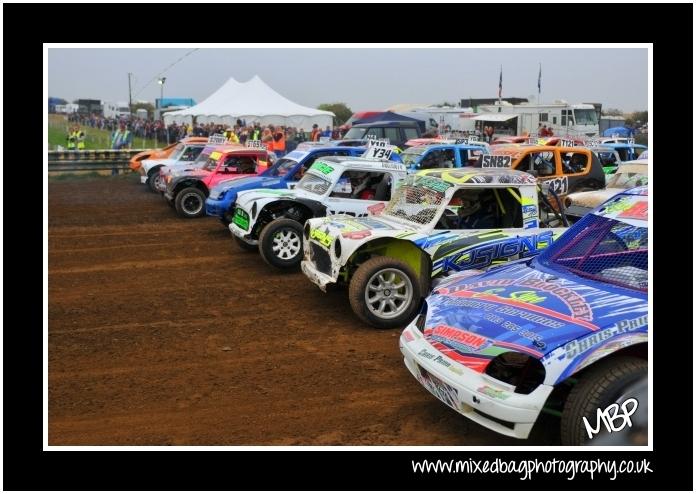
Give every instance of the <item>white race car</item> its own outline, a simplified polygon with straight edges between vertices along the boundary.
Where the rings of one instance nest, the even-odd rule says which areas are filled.
[[[305,258],[300,265],[306,276],[324,291],[329,284],[348,283],[350,303],[357,316],[370,325],[383,328],[402,326],[412,319],[423,297],[428,294],[432,277],[455,271],[483,268],[509,259],[534,255],[552,243],[565,228],[539,228],[551,226],[561,217],[551,220],[547,213],[540,215],[538,197],[542,197],[551,211],[544,194],[538,195],[536,180],[532,175],[507,168],[489,169],[465,168],[424,170],[407,178],[380,215],[366,218],[357,218],[341,215],[307,220],[305,227]]]
[[[336,214],[345,214],[354,217],[367,217],[370,211],[383,210],[400,181],[406,178],[406,167],[401,163],[362,158],[327,156],[317,161],[310,167],[294,189],[290,190],[260,189],[240,192],[237,198],[234,216],[229,228],[237,241],[243,248],[254,248],[257,244],[263,260],[276,268],[291,268],[299,266],[302,256],[303,225],[307,219]]]
[[[146,160],[142,161],[141,175],[140,179],[142,184],[147,184],[153,192],[159,192],[164,188],[160,182],[162,179],[160,172],[162,167],[170,167],[180,165],[189,165],[193,164],[202,152],[204,148],[208,147],[212,150],[209,144],[201,143],[193,143],[187,144],[183,143],[179,143],[168,159]],[[206,163],[207,158],[202,160],[201,166]]]

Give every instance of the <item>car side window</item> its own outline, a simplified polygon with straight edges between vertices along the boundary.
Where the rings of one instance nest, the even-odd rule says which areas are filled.
[[[554,152],[550,151],[543,151],[545,152],[531,153],[531,161],[530,165],[532,169],[537,171],[539,177],[550,176],[556,175],[557,166]]]
[[[369,128],[365,134],[365,135],[369,135],[374,136],[377,138],[384,138],[384,129],[380,127],[381,128]]]
[[[372,172],[357,170],[348,170],[343,173],[332,190],[330,197],[336,197],[349,199],[368,200],[389,200],[391,183],[390,182],[390,174],[381,172]],[[377,199],[377,197],[384,197],[386,194],[386,199]]]
[[[587,155],[583,153],[575,152],[569,152],[567,153],[562,153],[562,166],[564,174],[579,174],[584,173],[587,169],[589,162]]]

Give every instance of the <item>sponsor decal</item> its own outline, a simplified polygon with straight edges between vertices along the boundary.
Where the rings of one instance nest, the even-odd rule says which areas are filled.
[[[483,385],[477,389],[478,392],[493,398],[504,400],[508,398],[510,395],[500,390],[495,389],[487,385]]]
[[[368,207],[367,206],[367,210],[369,214],[374,215],[378,215],[382,213],[386,207],[386,203],[381,202]]]
[[[316,161],[312,166],[312,169],[314,169],[324,174],[329,174],[334,171],[334,168],[323,162]]]
[[[478,351],[490,345],[487,338],[482,336],[465,330],[444,325],[439,325],[433,328],[426,329],[426,335],[427,335],[438,341],[445,341],[449,343],[454,343],[458,346],[474,352]]]
[[[318,229],[310,229],[310,239],[315,239],[321,244],[328,247],[332,244],[333,238],[329,234]]]
[[[535,254],[553,243],[553,232],[549,231],[541,233],[525,236],[514,237],[505,240],[488,243],[464,250],[444,258],[442,267],[443,273],[451,270],[460,271],[460,270],[481,268],[492,264],[494,260],[516,256],[525,257]]]
[[[648,317],[647,314],[634,319],[620,321],[615,325],[606,329],[598,331],[586,337],[569,342],[563,347],[565,351],[565,358],[571,359],[591,349],[597,345],[610,338],[627,332],[642,328],[648,324]]]
[[[235,214],[233,218],[233,223],[244,230],[248,230],[249,226],[249,217],[247,212],[240,208],[235,208]]]
[[[365,230],[345,232],[342,232],[341,235],[344,238],[355,240],[363,239],[372,235],[371,230],[365,228]]]

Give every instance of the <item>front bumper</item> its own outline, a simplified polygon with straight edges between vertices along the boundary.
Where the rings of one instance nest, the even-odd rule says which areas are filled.
[[[323,291],[326,293],[327,285],[335,283],[337,281],[330,276],[323,273],[316,269],[315,265],[312,262],[305,259],[301,263],[301,268],[304,274],[315,284]]]
[[[142,184],[146,184],[147,182],[148,177],[145,175],[141,175],[140,178],[140,183]]]
[[[208,197],[205,204],[206,214],[210,216],[214,216],[219,218],[223,218],[227,212],[234,201],[226,200],[224,197],[219,199],[212,199]]]
[[[229,229],[232,234],[233,235],[243,240],[247,243],[251,245],[258,245],[258,239],[253,239],[248,237],[249,233],[247,230],[245,230],[233,223],[229,223]]]
[[[485,374],[476,372],[441,353],[426,340],[416,326],[415,320],[403,331],[399,341],[400,349],[404,357],[404,363],[413,376],[438,399],[469,419],[487,428],[504,435],[521,439],[527,438],[553,388],[554,387],[541,384],[531,393],[526,395],[515,393],[512,386],[501,382]]]

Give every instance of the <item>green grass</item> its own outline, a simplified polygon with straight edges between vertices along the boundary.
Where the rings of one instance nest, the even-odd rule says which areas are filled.
[[[62,115],[49,115],[48,137],[49,145],[49,150],[54,150],[58,144],[67,148],[67,134],[71,123]],[[85,149],[111,149],[110,132],[106,130],[97,129],[85,126],[80,128],[86,133],[85,144]],[[143,139],[135,136],[132,145],[132,149],[149,149],[163,147],[165,143],[151,139]]]

